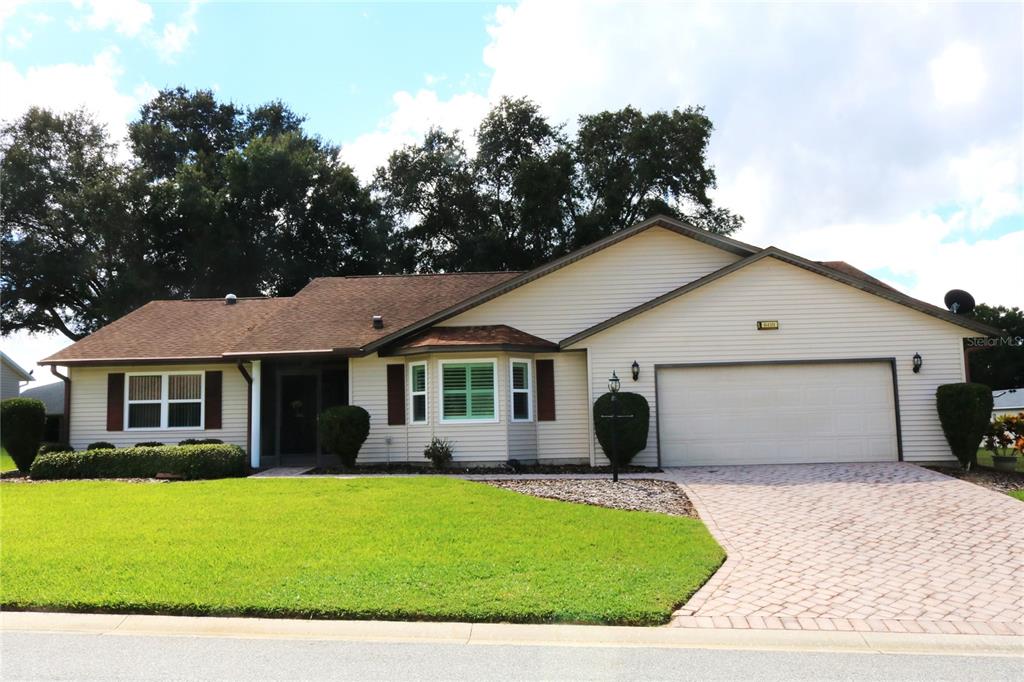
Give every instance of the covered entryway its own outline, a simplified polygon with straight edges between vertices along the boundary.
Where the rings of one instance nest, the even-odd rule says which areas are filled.
[[[657,400],[660,458],[661,466],[674,466],[898,461],[899,451],[895,386],[891,360],[667,366],[657,368]]]

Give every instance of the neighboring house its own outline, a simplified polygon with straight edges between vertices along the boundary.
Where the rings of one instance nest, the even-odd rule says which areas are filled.
[[[1020,413],[1024,413],[1024,388],[1015,388],[999,391],[993,391],[993,417],[1009,414],[1015,415]]]
[[[22,397],[35,399],[43,402],[46,410],[46,426],[44,440],[50,442],[61,441],[61,437],[65,405],[65,387],[63,382],[53,382],[22,391]]]
[[[43,361],[70,368],[70,441],[76,448],[98,439],[125,445],[140,441],[175,442],[186,437],[214,437],[248,447],[253,468],[332,461],[318,450],[317,415],[329,405],[362,405],[371,414],[371,431],[358,459],[363,462],[425,461],[421,453],[433,435],[451,440],[458,462],[607,462],[594,437],[592,406],[615,371],[624,390],[645,395],[651,406],[650,437],[635,463],[649,465],[952,460],[934,408],[938,385],[965,380],[963,339],[998,331],[902,294],[846,264],[813,262],[774,248],[761,249],[658,216],[529,272],[317,278],[291,298],[212,299],[152,302]],[[924,360],[919,372],[913,371],[915,353]]]
[[[6,354],[6,353],[0,352],[0,400],[16,397],[20,395],[22,382],[30,382],[34,380],[31,372],[27,371],[15,362]]]

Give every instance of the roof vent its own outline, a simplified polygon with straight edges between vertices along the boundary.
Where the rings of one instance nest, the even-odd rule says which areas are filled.
[[[374,329],[383,329],[384,325],[383,318],[381,315],[374,315],[372,318],[372,325]]]
[[[237,297],[234,293],[230,293],[225,296],[225,305],[234,305],[237,301]]]

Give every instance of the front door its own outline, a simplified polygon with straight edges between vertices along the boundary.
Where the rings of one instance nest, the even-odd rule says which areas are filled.
[[[315,456],[317,452],[317,418],[319,411],[318,399],[319,393],[319,377],[315,374],[285,374],[280,377],[280,429],[279,433],[280,443],[280,453],[281,457],[296,456]]]

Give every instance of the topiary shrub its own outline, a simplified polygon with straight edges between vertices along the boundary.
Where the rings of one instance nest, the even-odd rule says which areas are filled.
[[[87,451],[91,450],[106,449],[115,449],[116,447],[114,444],[106,441],[97,441],[88,444],[86,448]]]
[[[617,393],[619,417],[614,419],[607,415],[612,415],[611,393],[605,393],[594,402],[593,412],[595,431],[599,442],[608,459],[612,460],[612,431],[614,422],[617,455],[616,459],[619,466],[628,465],[635,455],[646,448],[649,429],[650,410],[646,398],[638,393]]]
[[[197,439],[193,438],[190,438],[179,441],[178,445],[199,445],[218,444],[222,444],[224,441],[220,439],[214,438]]]
[[[965,470],[970,470],[976,463],[977,451],[990,422],[993,403],[991,389],[986,385],[974,383],[957,383],[938,386],[936,394],[937,411],[944,434],[952,452]]]
[[[140,442],[135,444],[131,447],[160,447],[166,444],[162,442],[156,441],[148,441],[144,442]]]
[[[215,445],[166,446],[156,447],[137,446],[119,449],[97,449],[77,452],[49,453],[38,456],[31,468],[31,478],[41,480],[60,479],[115,478],[152,478],[160,474],[167,474],[189,480],[208,479],[242,476],[246,474],[246,458],[244,450],[237,445]]]
[[[46,417],[44,404],[39,400],[23,398],[11,398],[0,402],[0,443],[9,454],[20,471],[28,473],[44,438]]]
[[[360,449],[368,436],[370,427],[370,414],[364,409],[357,406],[337,406],[328,409],[321,413],[318,426],[321,445],[325,450],[338,456],[344,467],[354,467]]]
[[[40,447],[38,451],[39,455],[56,452],[70,452],[74,450],[68,443],[61,442],[44,442]]]
[[[435,436],[427,446],[424,451],[424,457],[430,460],[436,469],[444,469],[453,460],[453,447],[451,442],[446,439],[442,439]]]

